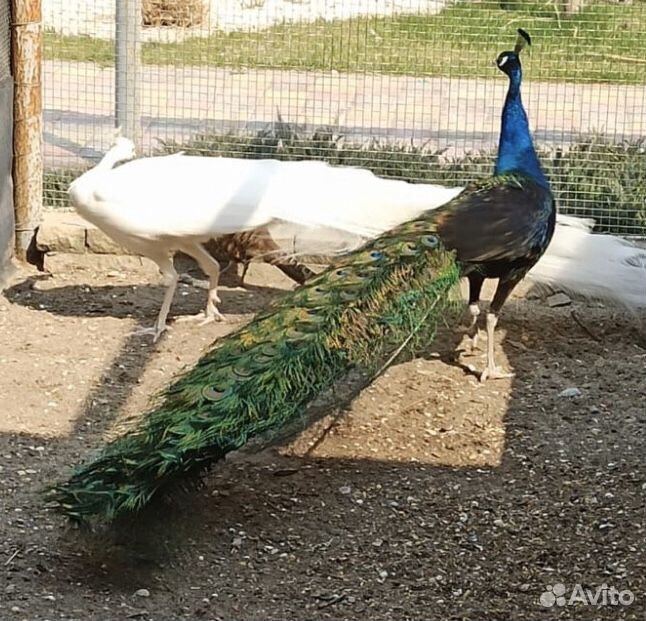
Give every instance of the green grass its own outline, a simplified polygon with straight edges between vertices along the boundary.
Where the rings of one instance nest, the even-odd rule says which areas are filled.
[[[70,184],[78,175],[80,171],[73,169],[50,169],[44,171],[43,180],[43,203],[44,207],[57,208],[69,207],[68,202],[67,191]]]
[[[278,123],[272,129],[252,135],[204,135],[184,144],[167,144],[159,150],[163,154],[181,150],[190,154],[292,160],[310,159],[327,161],[334,165],[357,166],[369,169],[379,176],[457,186],[491,174],[495,154],[491,152],[478,153],[447,161],[440,152],[409,146],[396,146],[374,142],[367,147],[345,145],[329,131],[321,130],[305,138],[292,125]],[[595,218],[598,230],[625,235],[646,236],[646,168],[644,164],[646,141],[629,144],[609,144],[601,138],[595,137],[577,142],[567,150],[542,150],[540,156],[555,193],[559,209],[562,213]],[[44,204],[51,207],[67,206],[66,188],[79,171],[53,170],[45,173]]]
[[[512,46],[514,28],[523,27],[531,33],[534,43],[528,63],[532,80],[557,80],[643,84],[646,80],[646,0],[634,0],[631,5],[595,0],[575,16],[557,16],[552,2],[522,2],[522,9],[503,10],[498,2],[484,0],[480,2],[461,2],[448,7],[436,16],[397,16],[385,18],[360,18],[342,21],[279,25],[260,32],[217,33],[207,38],[193,38],[180,43],[144,43],[143,63],[169,65],[207,65],[240,68],[274,68],[312,70],[365,71],[426,76],[449,76],[490,77],[492,72],[491,62],[502,48]],[[86,37],[67,37],[45,33],[45,58],[95,62],[105,66],[114,64],[114,44]]]

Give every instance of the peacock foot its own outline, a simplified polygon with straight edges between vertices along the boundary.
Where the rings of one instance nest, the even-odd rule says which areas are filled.
[[[190,274],[186,273],[181,273],[178,278],[178,282],[192,286],[197,288],[209,290],[210,286],[209,281],[194,278]]]
[[[216,309],[210,313],[204,313],[202,321],[197,325],[203,326],[213,322],[226,322],[225,316]]]
[[[179,323],[198,322],[199,327],[209,324],[215,321],[226,321],[225,317],[216,308],[214,311],[208,312],[201,312],[194,315],[184,315],[175,317],[175,322]]]
[[[468,355],[475,355],[475,350],[479,349],[479,335],[480,331],[478,327],[478,317],[480,313],[479,306],[475,303],[469,305],[470,322],[468,326],[459,326],[454,329],[454,333],[460,334],[464,334],[465,337],[457,348]],[[464,346],[463,344],[466,338],[466,343]]]
[[[466,356],[473,356],[478,355],[480,348],[479,346],[480,330],[466,329],[464,332],[464,336],[457,348],[459,350]]]
[[[170,326],[165,325],[160,327],[156,326],[137,328],[132,334],[135,336],[153,335],[152,343],[156,343],[160,339],[162,334],[167,331],[171,329]]]
[[[504,372],[497,367],[493,366],[494,367],[487,366],[480,375],[480,382],[484,383],[487,379],[505,379],[512,378],[516,375],[514,373]]]

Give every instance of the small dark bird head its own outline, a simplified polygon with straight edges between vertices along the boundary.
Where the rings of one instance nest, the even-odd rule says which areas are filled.
[[[520,52],[527,46],[531,45],[531,37],[527,32],[521,29],[518,29],[518,36],[516,44],[513,51],[505,51],[500,53],[496,60],[496,64],[498,68],[510,77],[515,73],[519,72],[521,68],[520,57]]]

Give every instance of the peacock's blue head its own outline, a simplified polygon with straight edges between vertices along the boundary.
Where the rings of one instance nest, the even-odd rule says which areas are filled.
[[[521,74],[521,65],[519,55],[513,51],[505,51],[500,53],[495,62],[498,68],[503,72],[510,77]]]
[[[505,51],[500,53],[495,61],[498,68],[514,81],[518,82],[522,74],[520,59],[520,53],[523,49],[531,44],[531,38],[529,34],[522,29],[518,29],[518,35],[516,44],[513,51]]]

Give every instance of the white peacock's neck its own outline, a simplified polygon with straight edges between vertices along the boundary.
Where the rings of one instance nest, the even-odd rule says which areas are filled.
[[[94,170],[98,171],[102,171],[109,170],[113,168],[118,164],[132,159],[131,156],[125,155],[115,150],[115,151],[109,150],[104,156],[95,167]]]

